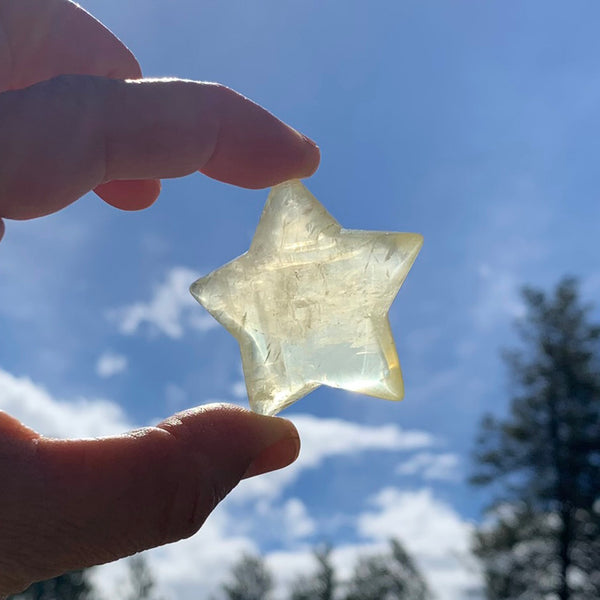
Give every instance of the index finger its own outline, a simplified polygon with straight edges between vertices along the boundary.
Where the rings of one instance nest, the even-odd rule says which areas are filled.
[[[157,80],[122,81],[106,78],[74,75],[59,77],[24,89],[0,94],[0,217],[19,219],[33,218],[57,211],[101,184],[114,180],[146,179],[179,177],[198,170],[215,179],[247,188],[267,187],[288,179],[310,176],[319,164],[319,149],[314,143],[247,98],[223,86],[182,80]],[[118,201],[112,203],[121,208],[130,208]]]
[[[97,75],[120,79],[137,79],[141,77],[141,69],[132,52],[108,29],[80,6],[69,0],[3,0],[0,4],[0,54],[10,48],[10,69],[0,70],[0,91],[20,89],[65,74]],[[128,204],[128,208],[146,208],[160,195],[160,180],[140,181],[121,181],[111,182],[100,187],[96,192],[108,202],[114,204],[120,201]],[[4,34],[5,45],[2,44]]]

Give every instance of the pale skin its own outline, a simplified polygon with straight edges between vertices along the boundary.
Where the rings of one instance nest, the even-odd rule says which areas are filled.
[[[160,195],[160,179],[183,176],[197,171],[224,182],[248,188],[264,188],[288,179],[310,176],[318,166],[319,152],[315,144],[243,96],[221,85],[177,80],[145,81],[134,55],[98,21],[67,0],[1,0],[0,5],[0,239],[11,219],[32,219],[58,211],[92,190],[109,205],[126,211],[148,208]],[[24,589],[30,583],[71,570],[103,563],[189,536],[198,530],[217,503],[242,479],[284,467],[295,460],[301,447],[297,431],[288,420],[261,416],[231,406],[215,405],[180,413],[156,426],[113,437],[93,440],[55,440],[40,435],[0,410],[0,598]]]

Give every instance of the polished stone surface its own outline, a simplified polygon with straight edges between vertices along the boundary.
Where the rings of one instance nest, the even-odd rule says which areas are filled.
[[[278,185],[271,190],[249,251],[221,268],[195,282],[191,287],[192,295],[239,341],[246,384],[251,408],[261,414],[273,415],[319,386],[326,385],[392,400],[403,398],[403,380],[387,313],[422,245],[422,235],[412,233],[393,233],[343,229],[299,180],[293,180]]]

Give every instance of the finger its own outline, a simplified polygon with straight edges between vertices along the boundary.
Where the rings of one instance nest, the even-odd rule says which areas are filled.
[[[8,46],[11,50],[11,61],[10,80],[0,81],[0,90],[19,89],[64,74],[76,74],[106,76],[121,79],[142,77],[139,64],[129,49],[101,23],[79,6],[67,0],[4,0],[0,4],[0,24],[8,39]]]
[[[315,144],[248,99],[223,86],[179,80],[126,82],[94,77],[64,76],[29,88],[0,95],[0,217],[23,219],[36,217],[59,210],[102,183],[119,180],[180,177],[197,170],[224,182],[250,188],[266,187],[288,179],[310,176],[316,169],[319,161],[319,151]],[[120,208],[128,208],[128,204],[114,197],[110,201]]]
[[[47,80],[63,74],[97,75],[120,79],[137,79],[141,77],[141,70],[138,62],[130,50],[111,32],[101,23],[79,6],[67,0],[7,0],[0,4],[0,24],[7,35],[12,59],[9,79],[3,80],[0,74],[0,91],[24,88],[37,82]],[[156,181],[138,182],[112,182],[94,191],[106,201],[130,209],[146,208],[155,201],[160,191],[160,182]]]
[[[152,205],[159,195],[161,190],[161,180],[153,179],[145,180],[125,180],[121,181],[115,180],[100,185],[95,188],[94,192],[107,203],[120,209],[129,211],[140,210],[147,208]]]
[[[15,487],[14,478],[28,477],[12,505],[13,515],[4,506],[0,518],[6,520],[0,547],[0,566],[3,546],[9,557],[14,557],[12,589],[3,589],[0,576],[0,595],[26,585],[33,577],[46,578],[65,571],[107,562],[149,548],[190,536],[197,531],[213,508],[243,477],[284,467],[295,459],[299,449],[298,434],[291,423],[283,419],[260,416],[234,407],[218,405],[181,413],[155,427],[132,432],[125,436],[95,440],[62,441],[39,439],[36,443],[36,450],[8,481]],[[21,524],[21,532],[15,532],[15,524]],[[23,556],[14,548],[23,548]]]

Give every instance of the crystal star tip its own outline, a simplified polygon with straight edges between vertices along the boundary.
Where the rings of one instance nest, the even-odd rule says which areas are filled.
[[[421,234],[351,230],[343,229],[300,181],[292,180],[275,186],[270,193],[248,252],[191,285],[191,293],[239,342],[245,379],[251,408],[261,414],[273,415],[321,385],[331,386],[391,400],[401,400],[404,393],[401,371],[388,319],[388,311],[423,243]]]

